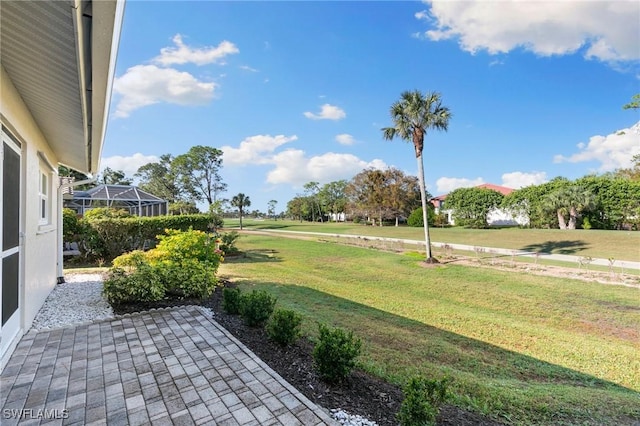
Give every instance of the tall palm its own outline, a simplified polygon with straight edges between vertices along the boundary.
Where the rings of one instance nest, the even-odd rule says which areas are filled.
[[[441,95],[437,92],[428,92],[423,95],[419,90],[402,92],[400,99],[392,105],[390,111],[394,126],[382,129],[385,140],[391,140],[397,136],[404,140],[413,142],[419,171],[419,184],[422,204],[427,263],[438,263],[432,254],[427,217],[427,201],[426,196],[423,159],[424,137],[429,129],[447,130],[449,121],[452,115],[448,107],[442,106]]]
[[[243,230],[243,221],[242,223],[243,218],[244,208],[250,206],[251,204],[249,197],[242,193],[239,193],[233,197],[230,203],[234,207],[238,208],[239,212],[240,222],[240,229]]]

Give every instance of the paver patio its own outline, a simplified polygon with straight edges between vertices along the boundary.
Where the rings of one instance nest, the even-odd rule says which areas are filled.
[[[84,325],[27,333],[22,339],[0,376],[0,424],[5,425],[25,424],[122,425],[190,425],[305,425],[337,424],[324,410],[313,403],[289,384],[211,318],[209,313],[194,306],[155,310]]]

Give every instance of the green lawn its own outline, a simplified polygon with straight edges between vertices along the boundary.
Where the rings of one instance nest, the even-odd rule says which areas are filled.
[[[468,229],[460,227],[442,228],[432,227],[430,233],[432,241],[437,242],[536,251],[559,254],[567,254],[600,258],[613,258],[617,260],[640,261],[640,232],[592,230],[558,230],[506,228],[484,229]],[[349,223],[316,223],[289,221],[257,220],[245,219],[243,223],[246,229],[278,229],[296,231],[342,234],[355,234],[407,239],[424,240],[423,228],[400,226],[375,227]],[[238,220],[225,219],[225,227],[238,227]]]
[[[362,365],[366,369],[400,385],[412,374],[420,373],[433,377],[452,376],[456,404],[517,424],[627,424],[640,417],[640,295],[638,289],[453,265],[430,268],[421,267],[414,257],[328,243],[255,235],[241,236],[239,247],[247,252],[247,258],[229,259],[221,266],[221,275],[239,282],[243,288],[258,287],[277,295],[280,306],[294,309],[304,314],[306,331],[314,335],[317,320],[352,330],[365,341]]]

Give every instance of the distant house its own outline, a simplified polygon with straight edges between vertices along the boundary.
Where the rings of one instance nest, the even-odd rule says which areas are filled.
[[[497,208],[489,212],[487,219],[489,226],[523,226],[529,223],[529,218],[521,215],[515,215],[501,208]],[[450,225],[455,225],[455,221],[453,217],[454,212],[446,207],[446,199],[449,194],[444,194],[432,198],[430,201],[434,206],[436,214],[445,214],[447,221]],[[505,196],[508,195],[514,191],[514,189],[502,186],[491,184],[484,184],[474,187],[477,188],[495,190]]]
[[[124,5],[122,0],[88,0],[48,1],[29,0],[25,1],[2,1],[0,19],[0,123],[1,127],[0,174],[0,206],[2,210],[0,283],[0,371],[22,335],[29,328],[35,316],[61,276],[62,224],[62,189],[57,172],[59,163],[89,175],[97,172],[103,144]]]

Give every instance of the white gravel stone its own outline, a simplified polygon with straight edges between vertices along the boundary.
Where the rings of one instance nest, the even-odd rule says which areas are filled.
[[[114,317],[113,310],[102,295],[103,279],[102,274],[67,274],[65,278],[66,283],[57,285],[48,297],[32,323],[32,329],[39,330],[46,328],[56,328],[110,318]]]
[[[336,420],[342,425],[349,426],[377,426],[377,423],[369,420],[359,415],[352,415],[338,408],[336,409],[332,409],[331,412],[332,417]]]

